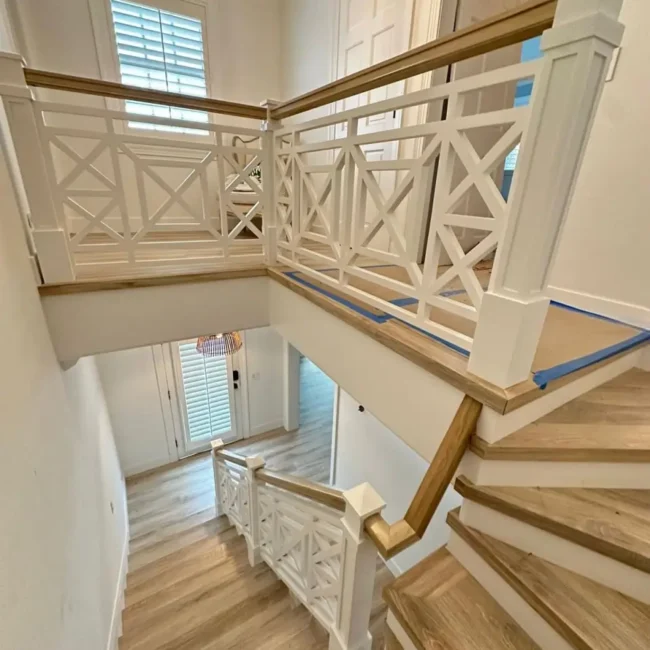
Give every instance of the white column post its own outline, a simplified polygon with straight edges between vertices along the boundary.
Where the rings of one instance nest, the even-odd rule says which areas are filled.
[[[225,445],[221,439],[218,439],[211,442],[211,453],[213,468],[215,487],[215,513],[218,517],[222,504],[220,486],[221,486],[219,469],[218,464],[218,451]]]
[[[10,133],[12,138],[29,208],[35,247],[44,282],[64,282],[74,280],[74,271],[67,244],[68,240],[65,224],[58,219],[52,192],[51,184],[39,135],[32,95],[25,81],[22,65],[22,58],[15,53],[0,52],[0,93],[6,113]]]
[[[279,101],[268,99],[260,104],[267,112],[267,117],[260,127],[263,132],[262,141],[264,153],[264,160],[262,166],[262,182],[264,193],[264,213],[263,217],[265,254],[267,264],[272,265],[277,263],[277,210],[275,176],[275,152],[274,131],[280,127],[280,122],[271,118],[271,110],[279,105]]]
[[[299,428],[300,424],[300,352],[295,348],[284,338],[283,344],[283,426],[288,431],[293,431]]]
[[[364,483],[343,493],[346,503],[346,509],[342,520],[344,531],[344,547],[342,573],[342,589],[338,610],[336,623],[330,633],[329,650],[370,650],[372,642],[369,626],[377,564],[377,549],[364,531],[364,523],[369,517],[382,511],[386,504],[369,483]]]
[[[483,297],[468,368],[472,373],[501,387],[509,387],[528,378],[550,301],[544,294],[549,270],[565,217],[613,50],[620,44],[624,26],[617,20],[623,0],[559,0],[553,27],[542,36],[543,61],[542,69],[534,84],[530,123],[522,143],[507,225],[497,253],[489,290]]]
[[[249,562],[251,566],[257,565],[261,560],[260,550],[259,511],[257,484],[255,474],[256,470],[264,467],[265,461],[259,457],[246,457],[247,474],[248,496],[248,507],[250,538],[247,540]]]

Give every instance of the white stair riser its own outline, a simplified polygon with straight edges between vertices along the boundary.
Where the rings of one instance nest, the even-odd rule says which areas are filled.
[[[583,576],[645,603],[650,604],[650,575],[637,569],[541,529],[469,500],[465,499],[461,509],[460,518],[465,525],[505,543]]]
[[[628,489],[650,489],[650,463],[569,462],[504,460],[485,460],[468,451],[463,459],[458,474],[466,476],[476,485],[495,486],[546,487]]]
[[[542,650],[575,650],[572,646],[548,623],[492,568],[460,537],[453,530],[447,548],[465,568],[515,621]]]

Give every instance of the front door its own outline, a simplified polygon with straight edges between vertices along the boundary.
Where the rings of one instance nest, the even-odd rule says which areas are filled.
[[[182,424],[183,434],[180,455],[185,456],[208,449],[212,440],[221,439],[225,442],[231,442],[242,437],[238,429],[234,372],[237,368],[237,354],[225,357],[207,357],[196,351],[196,338],[171,344],[179,405],[179,409],[182,415]]]

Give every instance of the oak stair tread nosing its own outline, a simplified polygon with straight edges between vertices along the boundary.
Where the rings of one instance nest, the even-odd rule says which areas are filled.
[[[486,460],[558,461],[589,462],[650,462],[650,372],[635,368],[628,371],[572,400],[530,424],[494,443],[488,443],[477,436],[471,439],[471,451]]]
[[[461,523],[457,510],[448,514],[447,521],[453,530],[535,610],[548,623],[577,650],[647,650],[650,639],[650,607],[603,585],[508,545]]]
[[[500,512],[505,515],[514,518],[647,573],[650,573],[650,490],[624,490],[585,488],[550,488],[477,486],[462,475],[455,481],[455,489],[466,499]]]
[[[517,624],[445,548],[440,548],[384,588],[384,597],[390,609],[415,646],[421,650],[494,650],[540,650],[537,646]]]

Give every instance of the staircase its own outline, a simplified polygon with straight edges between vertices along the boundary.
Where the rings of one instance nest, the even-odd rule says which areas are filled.
[[[465,498],[460,510],[449,512],[450,542],[383,590],[389,607],[387,648],[460,650],[502,648],[564,650],[641,650],[650,644],[650,373],[634,369],[600,386],[492,445],[475,436],[460,471],[470,467],[480,485],[461,475],[455,481],[455,489]]]

